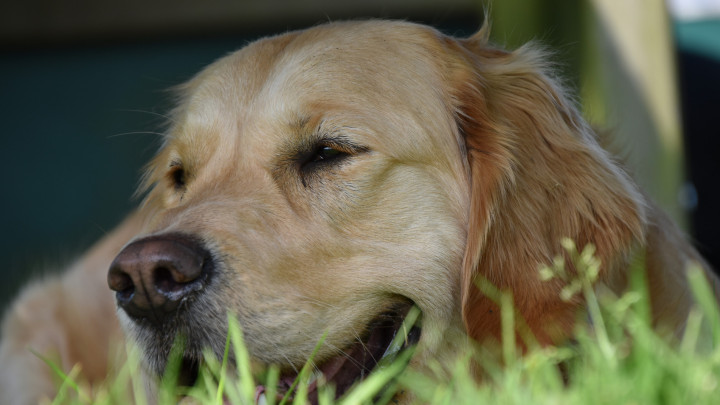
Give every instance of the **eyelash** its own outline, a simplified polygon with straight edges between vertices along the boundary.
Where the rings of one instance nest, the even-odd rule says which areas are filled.
[[[316,143],[314,147],[300,156],[300,161],[301,179],[304,186],[308,187],[308,179],[310,178],[320,170],[331,167],[340,163],[347,159],[360,153],[367,152],[367,148],[344,141],[330,140],[323,140]]]
[[[308,172],[321,168],[327,165],[336,164],[348,158],[367,151],[367,148],[354,144],[344,140],[325,139],[317,142],[312,148],[309,148],[308,152],[302,153],[299,157],[301,164],[301,170]]]

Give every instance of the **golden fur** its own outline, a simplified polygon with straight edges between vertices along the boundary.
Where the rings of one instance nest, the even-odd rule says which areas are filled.
[[[220,285],[213,285],[201,300],[204,318],[189,313],[187,321],[204,329],[202,344],[222,353],[225,311],[236,313],[256,362],[301,365],[325,330],[329,336],[317,359],[327,359],[355,340],[377,314],[398,301],[411,301],[422,310],[423,327],[415,366],[430,358],[451,358],[467,334],[481,343],[500,335],[499,310],[474,284],[480,279],[513,293],[515,307],[542,345],[567,341],[584,304],[579,298],[566,303],[559,298],[561,282],[539,280],[538,267],[562,252],[560,238],[569,237],[580,246],[593,243],[602,262],[601,283],[620,293],[624,287],[632,255],[644,254],[655,317],[660,327],[680,332],[692,303],[683,271],[690,260],[703,262],[676,227],[645,198],[622,168],[599,146],[595,136],[551,74],[543,54],[529,45],[511,53],[489,45],[484,31],[468,39],[449,38],[429,28],[408,23],[375,21],[331,24],[258,41],[214,63],[180,89],[180,99],[162,149],[150,165],[145,181],[148,196],[137,212],[63,276],[34,285],[22,294],[5,320],[0,355],[0,393],[11,404],[29,403],[54,392],[48,368],[26,349],[55,356],[66,371],[79,361],[90,383],[106,374],[109,342],[120,337],[113,298],[104,281],[111,261],[129,240],[175,232],[194,235],[218,258]],[[345,156],[341,162],[309,170],[296,160],[298,152],[330,140]],[[119,309],[118,316],[125,332],[145,349],[150,370],[162,363],[153,337]]]

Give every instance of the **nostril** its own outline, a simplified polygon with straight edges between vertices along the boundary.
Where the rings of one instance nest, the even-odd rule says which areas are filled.
[[[152,276],[152,281],[154,289],[165,300],[164,305],[170,306],[193,293],[202,289],[204,284],[204,277],[202,277],[202,267],[197,267],[191,266],[189,270],[186,266],[177,266],[182,263],[168,264],[164,265],[160,265],[154,269]]]
[[[117,292],[116,293],[117,300],[124,302],[130,301],[133,298],[135,291],[134,285],[129,287],[124,289]]]
[[[157,267],[154,272],[154,278],[153,280],[155,288],[158,292],[169,294],[175,293],[182,290],[183,284],[176,281],[173,276],[173,272],[167,267]]]
[[[108,283],[111,289],[116,292],[117,301],[125,302],[129,301],[133,298],[135,291],[135,286],[131,277],[126,273],[118,269],[112,269],[108,275]]]

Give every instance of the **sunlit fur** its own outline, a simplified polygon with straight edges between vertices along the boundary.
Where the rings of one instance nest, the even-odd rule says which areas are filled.
[[[361,337],[371,319],[394,304],[411,301],[423,311],[422,335],[413,365],[420,368],[430,360],[450,361],[470,336],[482,344],[498,339],[501,325],[496,305],[475,287],[478,281],[512,292],[516,309],[541,345],[558,344],[570,339],[577,319],[583,319],[583,300],[561,301],[559,281],[542,282],[537,269],[561,253],[560,238],[570,237],[581,247],[592,242],[602,263],[601,282],[617,292],[625,288],[629,260],[644,254],[657,326],[672,333],[680,332],[692,303],[683,271],[688,260],[703,262],[673,224],[648,201],[621,167],[599,146],[592,131],[556,79],[545,55],[532,45],[510,53],[487,43],[487,30],[467,39],[453,39],[424,26],[400,22],[373,21],[331,24],[261,40],[212,64],[178,91],[178,101],[162,148],[149,165],[142,192],[147,196],[136,213],[63,278],[34,286],[21,296],[6,320],[0,355],[0,392],[16,404],[54,392],[43,364],[23,349],[57,353],[65,370],[80,360],[85,370],[90,381],[102,378],[109,342],[118,333],[112,296],[104,281],[108,265],[126,241],[148,235],[177,231],[197,237],[211,253],[215,263],[212,282],[161,337],[133,324],[122,311],[117,311],[126,333],[144,349],[147,369],[160,372],[173,332],[183,331],[195,356],[204,345],[219,353],[225,343],[225,312],[236,313],[255,363],[280,363],[286,368],[301,366],[325,331],[329,336],[316,361],[333,357]],[[340,162],[307,171],[297,157],[321,139],[338,138],[362,147]]]

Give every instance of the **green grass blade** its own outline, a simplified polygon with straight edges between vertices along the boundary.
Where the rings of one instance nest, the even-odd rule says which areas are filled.
[[[278,365],[271,365],[268,370],[267,376],[265,381],[267,405],[275,405],[277,400],[277,387],[278,387],[280,371]]]
[[[720,343],[720,310],[717,303],[717,298],[711,288],[704,271],[699,264],[693,263],[688,268],[687,274],[691,289],[704,316],[709,325],[710,331],[712,338],[712,343],[716,348]]]
[[[79,375],[80,371],[79,365],[75,365],[71,370],[70,375],[66,374],[52,361],[32,349],[29,349],[32,354],[41,360],[47,365],[48,365],[55,374],[61,378],[62,384],[65,390],[71,388],[77,393],[79,398],[83,401],[88,403],[92,401],[82,390],[74,380]]]
[[[299,383],[303,383],[303,386],[307,380],[311,367],[314,367],[313,359],[314,359],[325,340],[327,336],[327,330],[322,336],[314,348],[313,351],[304,365],[297,377],[280,402],[280,405],[283,405],[287,402]],[[295,399],[293,403],[299,400],[305,400],[306,398],[300,395],[295,395]],[[306,387],[305,385],[305,394],[307,394]]]
[[[254,398],[255,390],[255,384],[251,369],[251,360],[244,341],[244,337],[240,326],[235,316],[229,315],[228,318],[229,327],[228,331],[232,344],[233,351],[235,355],[238,374],[238,380],[240,387],[241,398]]]
[[[389,364],[384,368],[372,373],[363,381],[352,389],[341,399],[340,404],[345,405],[358,405],[370,402],[374,398],[379,395],[386,386],[405,369],[410,359],[415,351],[412,346],[399,353],[395,361]]]
[[[57,405],[64,404],[68,395],[66,391],[71,388],[76,391],[78,395],[82,395],[81,391],[78,386],[73,380],[80,374],[80,366],[76,364],[70,371],[67,375],[63,374],[64,378],[56,396],[53,401],[51,405]],[[85,397],[82,402],[86,403],[90,403],[90,398]]]
[[[515,337],[515,331],[514,308],[512,295],[508,291],[501,293],[500,299],[502,346],[503,360],[506,366],[511,366],[514,364],[516,357],[516,353],[517,341]]]
[[[139,350],[137,346],[127,344],[126,348],[127,360],[130,370],[135,373],[135,378],[131,378],[133,398],[136,405],[147,405],[147,393],[145,387],[145,383],[142,377],[142,369]]]
[[[228,332],[225,345],[220,372],[218,385],[217,392],[215,400],[215,404],[219,405],[223,405],[223,399],[224,387],[226,382],[227,376],[228,361],[230,345],[230,333]]]

